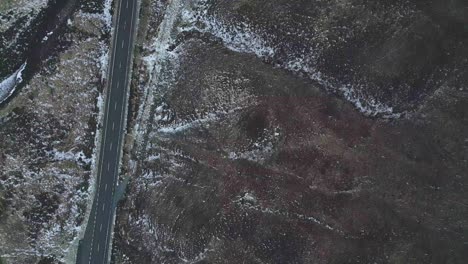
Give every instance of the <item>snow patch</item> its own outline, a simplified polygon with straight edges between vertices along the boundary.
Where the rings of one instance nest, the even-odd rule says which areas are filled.
[[[203,115],[203,117],[194,120],[188,121],[184,121],[176,123],[172,125],[160,127],[157,132],[165,134],[172,134],[177,133],[196,127],[203,125],[209,126],[208,123],[218,120],[222,117],[234,113],[244,108],[242,107],[235,107],[237,108],[230,109],[226,111],[216,111],[211,113],[207,113]]]
[[[52,30],[50,33],[49,31],[43,39],[42,38],[42,43],[46,42],[49,38],[54,32]]]
[[[367,116],[380,116],[384,118],[397,118],[401,117],[402,113],[395,113],[393,107],[387,105],[377,101],[376,99],[372,98],[367,99],[363,96],[351,86],[347,85],[343,86],[339,89],[342,93],[345,99],[354,104],[354,105],[359,111]]]
[[[112,26],[112,17],[111,12],[113,0],[105,0],[104,5],[104,11],[102,17],[103,20],[107,28],[110,29]]]
[[[54,151],[49,151],[49,155],[51,156],[54,161],[73,161],[79,163],[91,164],[92,160],[92,158],[86,158],[86,156],[83,151],[77,152],[75,153],[71,151],[64,152],[56,150],[52,150]]]
[[[158,132],[165,133],[178,133],[203,124],[209,122],[216,120],[219,117],[214,113],[209,113],[203,118],[195,120],[189,122],[176,124],[172,126],[162,127],[158,129]]]
[[[187,31],[194,30],[205,33],[209,33],[216,37],[221,39],[227,48],[236,52],[250,53],[262,58],[268,58],[273,56],[275,52],[273,48],[268,46],[266,41],[256,34],[254,32],[250,25],[244,22],[236,24],[230,24],[224,23],[214,17],[203,17],[197,22],[202,22],[203,27],[198,27],[197,24],[196,13],[185,10],[182,17],[185,22],[191,25],[190,27],[182,28],[178,29],[181,31]]]
[[[26,61],[17,71],[0,83],[0,103],[2,103],[3,102],[13,94],[17,85],[23,81],[22,73],[27,65]]]
[[[103,80],[107,78],[108,67],[109,61],[109,54],[110,50],[107,44],[103,43],[102,42],[101,49],[100,54],[101,54],[98,61],[100,69],[101,69],[101,81],[105,81]]]

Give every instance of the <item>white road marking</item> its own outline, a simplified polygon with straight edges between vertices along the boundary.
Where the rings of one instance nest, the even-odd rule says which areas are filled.
[[[107,189],[108,185],[106,183],[105,185],[105,191],[107,191]]]
[[[117,108],[117,100],[114,105],[114,112]]]
[[[125,40],[122,40],[122,48],[124,48],[124,46]]]
[[[100,227],[100,232],[102,232],[102,226],[103,226],[101,222]]]
[[[111,170],[110,169],[110,163],[108,163],[107,166],[107,171]]]
[[[102,206],[102,211],[105,211],[105,203],[103,203]]]
[[[126,3],[126,9],[130,8],[129,7],[129,0],[127,0]]]
[[[112,131],[114,131],[115,127],[115,122],[113,122],[112,125]]]
[[[97,252],[101,251],[100,250],[100,245],[98,243],[97,248]]]
[[[112,150],[113,143],[111,141],[110,145],[109,149],[110,149],[111,152]]]

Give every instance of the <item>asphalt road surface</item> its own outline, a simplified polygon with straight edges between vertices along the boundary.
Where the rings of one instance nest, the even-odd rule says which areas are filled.
[[[77,258],[77,263],[105,264],[109,262],[111,240],[115,209],[114,195],[118,181],[119,163],[121,158],[122,144],[125,133],[125,118],[128,100],[127,95],[129,84],[129,73],[132,65],[131,60],[132,56],[138,5],[136,0],[119,0],[118,8],[113,15],[117,15],[109,68],[109,79],[105,101],[103,126],[99,158],[97,165],[97,181],[95,196],[84,239],[80,242],[80,246]]]

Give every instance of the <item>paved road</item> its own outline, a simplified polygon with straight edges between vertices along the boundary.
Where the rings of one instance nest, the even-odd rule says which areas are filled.
[[[121,157],[122,143],[125,133],[125,118],[128,100],[127,95],[129,84],[129,74],[131,67],[131,62],[137,14],[137,0],[119,0],[119,6],[115,13],[117,17],[109,68],[109,78],[105,103],[102,135],[99,159],[97,165],[97,181],[96,192],[84,239],[81,241],[77,259],[78,263],[104,264],[109,262],[111,239],[115,210],[114,195],[118,180],[119,164]]]

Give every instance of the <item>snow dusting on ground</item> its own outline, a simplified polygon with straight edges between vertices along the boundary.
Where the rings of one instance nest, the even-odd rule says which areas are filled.
[[[102,109],[102,97],[103,81],[107,65],[108,41],[104,35],[109,32],[111,23],[110,9],[111,1],[106,1],[104,13],[87,13],[80,10],[67,20],[67,25],[72,33],[65,33],[63,37],[73,43],[43,63],[41,70],[0,110],[0,189],[0,203],[6,198],[7,204],[0,226],[0,258],[10,263],[36,263],[41,260],[54,260],[60,263],[71,263],[76,256],[77,242],[84,229],[85,218],[94,187],[93,171],[95,155],[95,138],[100,120],[98,112]],[[21,74],[26,64],[0,84],[0,99],[11,94],[17,84],[23,81]]]
[[[205,0],[197,0],[191,9],[185,9],[182,16],[183,22],[183,26],[179,29],[183,32],[195,31],[212,34],[214,37],[219,38],[226,47],[233,51],[254,54],[258,57],[268,61],[279,59],[276,50],[280,48],[280,43],[276,43],[268,33],[264,32],[260,29],[254,29],[247,21],[237,22],[224,21],[215,15],[207,13],[208,2]],[[343,83],[333,77],[322,74],[319,69],[315,66],[318,55],[313,52],[309,53],[300,53],[300,50],[289,50],[286,58],[280,58],[284,61],[277,66],[298,73],[306,73],[309,78],[319,83],[327,90],[340,95],[345,99],[352,103],[360,112],[368,116],[380,116],[386,118],[397,118],[401,116],[401,113],[394,113],[393,107],[380,102],[370,95],[365,96],[362,92],[352,85]]]
[[[13,14],[13,18],[9,18],[5,16],[0,16],[0,32],[4,31],[11,27],[16,20],[17,19],[23,16],[28,16],[31,18],[35,16],[39,11],[47,5],[48,0],[24,0],[14,1],[14,5],[10,0],[1,1],[0,6],[0,12],[6,14]],[[31,22],[27,19],[27,23]]]

